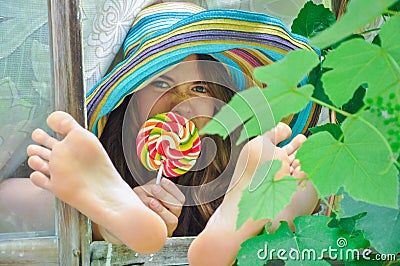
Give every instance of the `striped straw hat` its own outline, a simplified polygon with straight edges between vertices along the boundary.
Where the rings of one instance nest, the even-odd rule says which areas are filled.
[[[231,78],[239,90],[247,88],[245,76],[253,77],[252,73],[255,67],[266,65],[283,58],[289,51],[299,49],[313,50],[306,38],[291,33],[279,19],[264,14],[235,10],[222,9],[206,10],[194,4],[169,2],[154,5],[144,9],[139,13],[124,42],[124,51],[125,59],[91,89],[87,94],[87,106],[89,130],[100,137],[106,122],[108,114],[118,106],[126,96],[132,93],[146,81],[169,67],[178,63],[191,54],[207,54],[228,66],[242,71],[231,71],[231,73],[242,73],[243,76],[236,74]],[[283,120],[292,127],[293,135],[306,132],[307,128],[314,125],[319,114],[319,109],[311,101],[304,110]]]

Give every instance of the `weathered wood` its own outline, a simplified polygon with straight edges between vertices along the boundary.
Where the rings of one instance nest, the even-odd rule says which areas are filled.
[[[54,93],[54,105],[56,110],[62,110],[69,113],[83,126],[85,126],[85,105],[84,101],[85,97],[83,84],[82,51],[82,35],[80,13],[80,0],[61,1],[55,0],[48,0],[49,16],[50,46],[52,49],[52,73]],[[70,266],[79,265],[89,265],[90,258],[89,245],[91,232],[88,220],[84,217],[75,209],[62,202],[58,202],[57,206],[57,235],[59,239],[59,259],[60,265],[66,265]]]
[[[176,237],[168,239],[163,249],[158,252],[158,253],[150,255],[145,255],[139,254],[122,245],[118,246],[107,242],[101,241],[93,242],[91,245],[92,256],[91,266],[96,266],[111,265],[115,266],[120,265],[182,265],[188,265],[187,254],[188,248],[194,237]]]
[[[45,265],[59,265],[58,260],[58,241],[57,237],[53,236],[47,237],[40,237],[21,239],[0,239],[0,265],[36,265],[40,266]]]

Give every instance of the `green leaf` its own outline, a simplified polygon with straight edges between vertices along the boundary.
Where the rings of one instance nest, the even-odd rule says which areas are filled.
[[[400,30],[399,32],[400,26],[400,17],[398,16],[394,16],[396,17],[391,17],[390,20],[385,23],[384,24],[381,29],[379,34],[381,41],[381,45],[384,50],[391,55],[398,65],[400,65]]]
[[[353,236],[357,236],[360,232],[361,231],[356,228],[356,222],[366,215],[366,214],[367,213],[363,212],[350,217],[342,218],[344,217],[334,218],[329,222],[329,227],[335,228],[339,228],[344,231]],[[369,247],[369,243],[365,245],[365,247]]]
[[[400,231],[398,230],[400,227],[400,212],[398,208],[388,208],[371,204],[361,201],[354,200],[354,199],[346,193],[340,203],[341,207],[341,217],[347,217],[363,212],[367,212],[366,216],[361,219],[356,221],[356,227],[364,232],[365,237],[370,241],[372,246],[379,252],[383,254],[397,254],[400,250]],[[399,205],[400,203],[400,197],[399,199]]]
[[[398,187],[397,171],[393,164],[394,159],[390,147],[380,132],[372,125],[366,121],[359,118],[348,118],[341,127],[344,134],[344,142],[336,141],[329,132],[320,132],[309,137],[308,139],[297,152],[297,156],[302,165],[302,169],[312,181],[320,197],[335,194],[341,186],[355,198],[361,200],[374,204],[390,207],[397,207]]]
[[[242,138],[248,138],[251,136],[259,135],[275,126],[275,122],[266,99],[260,88],[255,87],[234,95],[228,104],[223,106],[219,112],[200,130],[200,134],[217,134],[225,138],[232,132],[252,117],[254,117],[257,123],[255,125],[252,121],[250,125],[244,128],[241,133]],[[246,131],[247,127],[249,130],[248,134]]]
[[[396,12],[400,11],[400,0],[397,0],[397,2],[391,6],[390,6],[389,10],[396,11],[398,11]]]
[[[352,39],[329,53],[323,63],[323,68],[333,68],[322,75],[322,80],[326,93],[331,101],[337,106],[341,106],[350,100],[360,85],[368,83],[367,98],[375,98],[384,93],[390,93],[396,90],[400,85],[400,73],[398,70],[398,66],[393,64],[390,54],[385,49],[378,46],[359,39]]]
[[[397,1],[395,0],[353,0],[349,2],[347,7],[347,11],[335,25],[334,25],[315,37],[311,39],[311,44],[323,49],[327,47],[356,32],[384,12],[386,8],[387,8]]]
[[[366,93],[366,89],[364,87],[360,86],[355,92],[351,100],[342,106],[342,110],[351,114],[354,114],[361,109],[364,105],[364,98]],[[345,119],[346,117],[339,113],[338,112],[336,118],[339,123],[342,123]]]
[[[317,134],[315,133],[326,131],[330,133],[336,140],[339,140],[343,133],[340,127],[340,125],[336,124],[328,123],[323,125],[315,127],[309,129],[312,134]]]
[[[275,126],[278,122],[273,114],[268,101],[265,96],[262,90],[258,88],[251,89],[257,91],[257,94],[261,93],[263,95],[258,95],[255,97],[247,98],[247,101],[252,109],[254,115],[246,122],[244,127],[241,131],[240,135],[237,141],[237,145],[248,139],[255,136],[261,135]]]
[[[328,104],[332,105],[332,103],[329,99],[324,90],[321,79],[322,75],[326,70],[322,69],[323,68],[319,65],[313,69],[310,73],[310,76],[308,80],[308,83],[313,85],[315,88],[312,97],[317,99]]]
[[[241,199],[238,205],[239,209],[239,212],[237,220],[237,228],[240,228],[244,222],[251,218],[254,220],[259,220],[264,218],[268,218],[272,220],[280,213],[289,202],[294,192],[297,191],[297,180],[292,177],[288,176],[278,180],[274,180],[275,175],[281,168],[282,162],[278,160],[274,160],[271,164],[269,160],[258,168],[255,173],[249,188],[243,191]]]
[[[248,104],[242,95],[245,92],[248,94],[252,94],[254,92],[251,88],[243,92],[242,94],[240,93],[234,95],[228,104],[224,105],[216,115],[199,131],[199,134],[217,134],[224,138],[224,139],[232,132],[244,122],[244,121],[241,117],[251,116],[252,112]]]
[[[384,122],[388,120],[386,119],[381,115],[379,115],[380,110],[377,110],[373,112],[373,108],[364,112],[363,111],[362,118],[363,118],[377,128],[388,142],[390,144],[393,153],[399,153],[400,139],[399,141],[400,133],[400,128],[398,124],[394,123],[390,123]],[[399,112],[396,116],[400,116]],[[394,121],[398,121],[398,118]]]
[[[335,15],[329,9],[324,7],[322,4],[318,5],[314,4],[314,3],[310,1],[305,3],[304,7],[301,9],[296,19],[294,19],[291,29],[293,33],[299,34],[309,38],[312,37],[332,25],[336,20]]]
[[[297,230],[293,233],[291,232],[287,222],[281,222],[281,225],[274,234],[265,234],[249,239],[243,243],[237,257],[238,265],[262,265],[269,260],[278,258],[279,250],[283,250],[280,255],[286,257],[287,265],[331,265],[322,259],[329,257],[329,249],[332,251],[330,256],[340,258],[340,249],[344,255],[346,250],[356,248],[360,248],[359,239],[354,240],[345,232],[338,228],[331,228],[327,226],[330,218],[325,216],[299,216],[294,219],[294,224]],[[343,248],[339,248],[337,242],[344,239],[347,243]],[[300,259],[303,253],[304,260],[293,260],[297,255]]]
[[[282,61],[263,67],[256,68],[254,72],[256,79],[268,85],[267,88],[262,90],[271,108],[275,121],[280,121],[285,117],[291,114],[301,111],[309,102],[310,96],[312,95],[314,88],[312,85],[308,84],[301,87],[297,87],[300,82],[319,62],[317,54],[311,51],[305,50],[291,51]]]
[[[255,78],[267,84],[267,89],[252,88],[236,94],[228,104],[224,106],[204,128],[200,130],[200,134],[218,134],[224,137],[241,125],[245,124],[237,143],[240,143],[251,137],[262,134],[274,127],[283,118],[293,113],[301,111],[308,103],[313,91],[313,85],[306,85],[299,88],[297,86],[312,68],[319,63],[318,55],[312,51],[302,50],[297,50],[289,53],[283,60],[267,66],[256,68],[254,72]],[[281,104],[285,101],[285,105]]]

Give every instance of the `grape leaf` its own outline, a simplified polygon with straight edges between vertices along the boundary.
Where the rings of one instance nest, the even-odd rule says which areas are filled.
[[[259,220],[265,218],[274,219],[279,213],[289,202],[294,192],[297,191],[297,180],[292,177],[288,176],[278,180],[274,180],[275,174],[281,169],[282,163],[279,159],[272,161],[268,161],[258,168],[255,173],[249,188],[243,191],[241,199],[238,205],[239,211],[237,222],[237,228],[240,228],[244,222],[251,218],[254,220]]]
[[[260,96],[264,96],[258,90],[254,89],[249,89],[239,93],[235,94],[229,102],[228,104],[224,105],[216,115],[200,130],[199,134],[217,134],[224,138],[224,139],[239,126],[244,123],[247,119],[253,115],[251,108],[246,99],[264,99],[264,97],[261,98]]]
[[[366,98],[375,98],[384,93],[388,93],[392,92],[400,86],[400,74],[398,70],[398,66],[393,64],[391,57],[387,50],[376,45],[372,44],[360,39],[353,39],[344,43],[336,49],[330,52],[323,63],[323,68],[332,68],[332,70],[325,72],[322,77],[322,80],[326,93],[331,101],[337,106],[341,106],[350,100],[360,85],[367,83],[368,87]]]
[[[293,33],[299,34],[309,38],[314,36],[320,32],[324,30],[333,24],[336,20],[335,16],[329,9],[324,7],[325,6],[321,4],[317,5],[310,1],[306,3],[300,11],[298,15],[294,20],[291,29]]]
[[[236,94],[232,98],[228,104],[223,106],[219,112],[200,130],[200,134],[217,134],[225,138],[238,127],[242,125],[252,117],[255,118],[256,123],[252,122],[243,129],[241,133],[241,138],[244,139],[252,136],[259,135],[265,132],[275,126],[275,122],[267,101],[260,88],[255,87]]]
[[[347,11],[336,24],[311,39],[311,44],[323,49],[327,47],[356,32],[367,24],[372,21],[381,14],[391,5],[397,1],[395,0],[351,0],[347,6]]]
[[[297,152],[297,158],[301,161],[302,169],[312,181],[320,197],[335,194],[342,185],[345,190],[355,198],[361,200],[374,204],[390,207],[397,207],[398,187],[397,171],[392,161],[393,157],[390,146],[376,128],[366,121],[360,118],[348,118],[341,126],[344,136],[343,142],[334,139],[330,133],[326,132],[320,132],[309,137],[308,139]]]
[[[378,115],[380,111],[376,111],[372,112],[373,110],[374,109],[369,109],[362,113],[362,117],[377,128],[388,142],[392,148],[392,152],[397,154],[400,152],[398,148],[400,144],[398,139],[400,135],[400,130],[399,126],[394,123],[385,123],[385,119],[382,115]],[[399,116],[400,115],[398,112],[397,116]]]
[[[360,86],[355,92],[352,99],[341,107],[342,110],[349,113],[354,114],[364,106],[364,98],[366,93],[366,89],[362,86]],[[339,113],[338,112],[336,118],[338,122],[338,123],[342,123],[345,119],[347,117]]]
[[[396,11],[398,11],[396,12],[400,11],[400,0],[397,0],[397,2],[391,6],[390,6],[389,10]]]
[[[308,83],[311,84],[315,87],[312,97],[317,99],[328,104],[332,105],[332,103],[329,99],[324,90],[321,79],[324,70],[325,71],[327,70],[322,69],[321,65],[319,65],[313,69],[310,73],[309,80],[308,78]]]
[[[268,260],[276,258],[285,260],[288,265],[331,265],[322,259],[330,256],[334,259],[340,259],[340,249],[344,255],[345,250],[364,247],[365,242],[360,240],[359,238],[353,239],[344,231],[338,228],[331,228],[327,226],[330,218],[325,216],[299,216],[294,219],[294,224],[296,228],[295,233],[291,232],[287,222],[281,222],[280,226],[274,234],[265,234],[251,238],[243,243],[237,257],[238,265],[263,265]],[[341,248],[338,245],[339,240],[345,241],[346,245]],[[306,260],[299,261],[296,257],[302,258],[302,254]],[[280,254],[278,250],[283,250]],[[330,254],[328,250],[331,250]]]
[[[319,62],[317,54],[311,51],[305,50],[297,50],[289,53],[286,58],[276,63],[264,67],[256,68],[254,74],[257,80],[267,84],[267,88],[262,91],[268,102],[274,117],[277,122],[290,114],[296,113],[302,110],[309,102],[310,97],[313,93],[314,87],[310,84],[299,87],[296,86],[306,77],[307,73],[311,71]],[[284,75],[281,73],[287,73]]]
[[[366,215],[366,213],[360,213],[353,216],[342,218],[344,217],[334,218],[329,222],[328,226],[334,228],[339,228],[344,231],[348,233],[353,237],[354,237],[361,233],[361,231],[356,228],[356,222],[360,219]],[[367,242],[362,246],[368,247],[370,246],[368,241],[365,239],[363,240]]]
[[[356,222],[357,228],[364,231],[365,237],[370,241],[372,246],[379,252],[383,254],[397,254],[400,250],[400,212],[398,208],[389,208],[366,203],[366,202],[354,200],[353,198],[344,192],[344,196],[340,203],[341,207],[341,212],[339,213],[341,217],[347,217],[363,212],[367,212],[366,216]],[[399,199],[399,205],[400,203],[400,197]]]
[[[319,132],[326,131],[330,133],[336,140],[339,140],[343,133],[340,127],[340,125],[336,124],[328,123],[323,125],[315,127],[309,129],[312,134],[315,134]]]
[[[382,48],[386,50],[394,59],[397,63],[398,64],[400,65],[400,31],[398,30],[400,27],[400,17],[398,16],[394,16],[396,17],[391,17],[390,20],[385,23],[382,27],[379,34]]]
[[[304,50],[297,50],[291,52],[282,60],[273,64],[255,69],[254,75],[258,80],[267,84],[267,89],[252,88],[236,94],[228,104],[223,107],[206,125],[200,132],[200,134],[218,134],[225,137],[239,126],[245,123],[244,127],[237,142],[240,143],[253,136],[260,135],[272,128],[283,118],[293,113],[301,111],[308,103],[313,91],[313,85],[307,85],[297,88],[297,86],[311,69],[320,62],[315,52]],[[285,105],[281,104],[285,101]]]

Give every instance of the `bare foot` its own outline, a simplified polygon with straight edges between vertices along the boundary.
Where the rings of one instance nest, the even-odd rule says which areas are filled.
[[[40,145],[30,145],[27,149],[29,157],[28,164],[34,171],[30,177],[34,184],[50,191],[58,198],[76,208],[110,233],[109,235],[115,237],[130,248],[141,253],[152,253],[158,250],[164,245],[167,234],[165,223],[157,214],[144,205],[138,197],[120,176],[96,136],[79,125],[69,114],[60,111],[52,113],[46,121],[50,128],[65,137],[60,141],[50,136],[39,128],[32,133],[32,139]]]
[[[192,242],[188,252],[188,258],[191,265],[231,265],[235,262],[236,256],[242,243],[246,240],[258,234],[269,220],[265,219],[255,221],[252,219],[247,220],[240,229],[236,230],[236,222],[238,214],[238,204],[242,195],[242,191],[248,187],[256,169],[262,164],[268,160],[278,159],[282,160],[282,169],[276,174],[275,178],[280,178],[291,173],[290,167],[294,160],[289,158],[289,155],[295,152],[304,141],[303,137],[298,137],[293,140],[284,148],[279,148],[275,145],[287,138],[292,133],[289,127],[280,123],[275,129],[253,140],[246,144],[241,153],[238,160],[229,190],[220,206],[211,217],[202,233]],[[277,219],[286,220],[287,207],[279,214]]]

